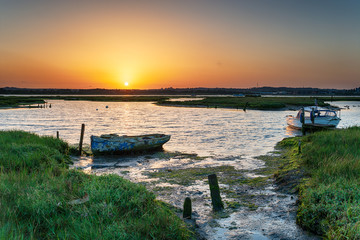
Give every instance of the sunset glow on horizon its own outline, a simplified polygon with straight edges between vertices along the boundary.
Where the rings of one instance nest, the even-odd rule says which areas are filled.
[[[125,88],[139,89],[177,87],[218,87],[243,88],[261,86],[274,86],[336,88],[354,88],[360,86],[360,1],[301,1],[297,2],[280,0],[276,1],[237,1],[233,0],[217,1],[151,1],[104,1],[47,1],[43,0],[25,1],[0,0],[0,87],[57,88]]]

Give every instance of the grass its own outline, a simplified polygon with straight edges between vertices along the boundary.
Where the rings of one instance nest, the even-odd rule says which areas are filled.
[[[49,137],[40,137],[36,135],[20,131],[0,131],[0,138],[0,239],[190,239],[192,235],[181,220],[163,203],[156,200],[154,194],[146,190],[144,186],[132,183],[116,175],[108,175],[100,176],[88,175],[79,171],[68,169],[69,158],[68,153],[68,145],[63,141]]]
[[[309,97],[206,97],[206,98],[199,100],[186,101],[182,102],[176,101],[162,101],[158,103],[161,105],[178,106],[201,107],[217,108],[218,107],[225,108],[248,109],[267,110],[280,109],[292,107],[298,107],[303,106],[314,105],[315,98]],[[327,106],[330,105],[325,103],[321,100],[318,100],[319,106]]]
[[[302,171],[302,179],[299,183],[299,197],[300,203],[297,216],[297,222],[304,228],[330,239],[360,239],[360,132],[360,127],[353,127],[348,129],[319,132],[313,134],[302,138],[303,146],[301,155],[298,152],[298,139],[291,138],[283,140],[279,145],[286,148],[287,162],[279,172],[277,176],[284,176],[286,172],[291,175]]]
[[[90,101],[111,102],[151,102],[164,101],[169,99],[169,97],[163,96],[51,96],[53,97],[46,96],[45,99],[57,99],[73,101]]]
[[[0,107],[17,107],[25,105],[42,104],[46,102],[42,99],[44,98],[36,97],[27,97],[9,96],[0,96]]]

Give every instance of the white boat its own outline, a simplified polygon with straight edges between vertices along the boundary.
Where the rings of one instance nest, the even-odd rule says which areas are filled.
[[[91,149],[94,154],[124,154],[134,152],[150,151],[151,150],[161,149],[163,144],[170,140],[170,135],[160,134],[154,134],[134,136],[120,136],[116,134],[105,134],[107,135],[95,136],[91,136]]]
[[[338,125],[341,120],[337,113],[340,110],[333,110],[325,108],[321,108],[316,106],[311,106],[309,107],[305,107],[301,109],[295,117],[291,115],[287,116],[287,124],[291,127],[297,129],[301,129],[303,125],[307,128],[334,128]]]

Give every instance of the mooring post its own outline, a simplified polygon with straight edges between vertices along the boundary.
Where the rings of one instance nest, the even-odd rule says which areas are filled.
[[[248,102],[246,102],[244,107],[243,110],[245,113],[248,105]]]
[[[304,108],[301,108],[300,121],[302,124],[301,130],[303,135],[307,134],[306,133],[305,118],[305,113]]]
[[[315,118],[315,111],[316,110],[312,109],[310,117],[312,124],[314,124]]]
[[[192,211],[192,205],[190,197],[186,197],[184,202],[183,211],[183,218],[186,219],[191,219]]]
[[[215,211],[220,211],[225,208],[221,200],[220,191],[216,174],[210,174],[212,175],[208,175],[208,179],[209,183],[211,198],[214,212]]]
[[[59,132],[58,130],[56,134],[57,138],[58,140],[59,138]]]
[[[81,131],[80,139],[79,148],[79,155],[82,155],[82,147],[84,134],[85,128],[85,124],[82,124]]]
[[[301,151],[301,140],[299,140],[298,145],[298,152],[300,155]]]

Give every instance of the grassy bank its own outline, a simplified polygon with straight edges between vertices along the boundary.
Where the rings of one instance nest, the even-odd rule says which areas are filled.
[[[250,109],[265,110],[270,110],[288,108],[294,108],[302,106],[314,105],[315,98],[309,97],[208,97],[199,100],[185,101],[162,101],[157,103],[161,105],[174,106],[201,107],[218,108]],[[330,105],[325,103],[321,100],[318,100],[319,106],[327,106]]]
[[[85,174],[76,170],[69,170],[68,144],[62,141],[51,137],[40,137],[36,135],[19,131],[1,131],[0,136],[0,239],[188,239],[192,237],[181,220],[162,203],[156,200],[154,194],[147,191],[143,186],[132,183],[116,175],[97,176]]]
[[[27,97],[9,96],[0,96],[0,107],[17,107],[27,105],[38,104],[42,104],[46,102],[42,99],[44,98],[36,97]]]
[[[281,166],[276,176],[279,183],[291,183],[293,188],[297,184],[299,191],[299,197],[300,203],[297,216],[297,223],[306,229],[331,239],[360,239],[360,131],[360,127],[353,127],[348,129],[320,132],[307,136],[301,138],[303,148],[300,154],[298,152],[298,138],[292,138],[286,139],[279,143],[279,146],[284,147],[283,158]]]
[[[164,101],[169,99],[169,97],[163,96],[50,96],[52,97],[46,96],[45,99],[56,99],[72,101],[90,101],[111,102],[153,102]]]

